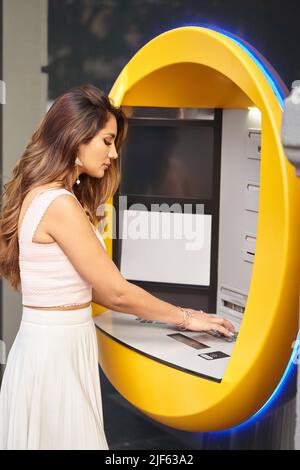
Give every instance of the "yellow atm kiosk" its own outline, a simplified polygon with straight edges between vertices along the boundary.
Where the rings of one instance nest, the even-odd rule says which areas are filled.
[[[122,225],[120,240],[106,239],[108,251],[125,277],[174,304],[200,309],[227,317],[236,325],[237,335],[231,342],[211,334],[177,331],[172,325],[156,322],[147,322],[132,315],[114,312],[93,304],[99,349],[99,362],[104,373],[120,394],[141,411],[158,422],[179,430],[208,432],[228,429],[247,421],[266,406],[295,361],[298,328],[300,253],[299,247],[300,217],[300,180],[285,155],[280,136],[283,100],[289,94],[287,89],[269,63],[248,44],[231,34],[204,27],[186,26],[170,30],[154,38],[138,51],[120,73],[110,93],[115,105],[123,107],[129,119],[128,141],[120,155],[123,179],[118,196],[126,197],[127,207],[119,207],[118,223]],[[202,241],[198,248],[188,251],[177,241],[131,239],[124,236],[131,217],[144,225],[161,222],[170,216],[173,222],[195,222]],[[161,209],[149,211],[149,202],[192,203],[192,211],[185,213]],[[113,219],[110,212],[106,224],[112,229]],[[198,211],[193,208],[196,201],[202,210]]]

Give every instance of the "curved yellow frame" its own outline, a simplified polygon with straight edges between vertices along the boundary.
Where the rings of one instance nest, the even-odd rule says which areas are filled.
[[[255,105],[262,113],[261,183],[256,250],[251,283],[243,320],[237,342],[221,383],[217,383],[183,372],[150,359],[118,343],[97,330],[99,349],[99,362],[105,374],[121,395],[146,414],[159,422],[174,428],[189,431],[212,431],[230,428],[248,419],[263,406],[278,384],[285,370],[292,352],[292,344],[297,335],[298,327],[300,253],[299,247],[300,209],[300,181],[296,178],[294,169],[285,157],[280,137],[281,107],[266,77],[247,52],[230,38],[218,32],[202,27],[193,26],[173,29],[156,37],[139,50],[121,72],[110,93],[115,105],[148,106],[243,108]],[[108,253],[112,254],[112,242],[107,240]],[[105,309],[94,305],[96,315]]]

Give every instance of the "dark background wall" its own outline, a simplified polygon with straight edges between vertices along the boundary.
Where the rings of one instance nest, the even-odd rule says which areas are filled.
[[[293,80],[300,77],[300,59],[299,50],[300,26],[299,22],[300,4],[298,0],[211,0],[49,0],[49,60],[48,64],[49,82],[49,99],[52,100],[72,86],[87,82],[92,83],[108,93],[122,69],[136,52],[150,40],[159,34],[170,29],[184,25],[205,23],[219,27],[235,34],[246,40],[262,53],[278,72],[289,88]]]

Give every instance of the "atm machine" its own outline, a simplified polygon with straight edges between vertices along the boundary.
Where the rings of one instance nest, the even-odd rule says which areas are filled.
[[[125,278],[156,296],[173,304],[197,309],[228,318],[235,325],[237,334],[230,340],[212,333],[179,331],[172,325],[109,310],[96,306],[94,318],[98,339],[100,366],[109,380],[122,396],[151,418],[174,429],[204,432],[226,430],[245,422],[262,410],[276,393],[295,360],[298,329],[300,253],[298,247],[299,231],[300,183],[290,162],[286,159],[280,137],[283,102],[289,91],[270,64],[246,42],[224,31],[198,26],[184,26],[160,34],[139,50],[122,71],[109,94],[115,105],[121,106],[128,118],[128,135],[120,153],[121,183],[113,201],[115,217],[110,213],[106,221],[109,229],[115,228],[115,235],[105,239],[109,253]]]

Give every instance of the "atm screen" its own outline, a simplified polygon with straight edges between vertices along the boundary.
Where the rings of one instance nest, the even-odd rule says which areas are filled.
[[[127,138],[122,148],[121,163],[121,170],[122,174],[120,190],[121,194],[136,195],[206,199],[211,199],[213,188],[213,162],[214,130],[211,126],[195,123],[180,125],[151,125],[130,125],[128,131]]]

